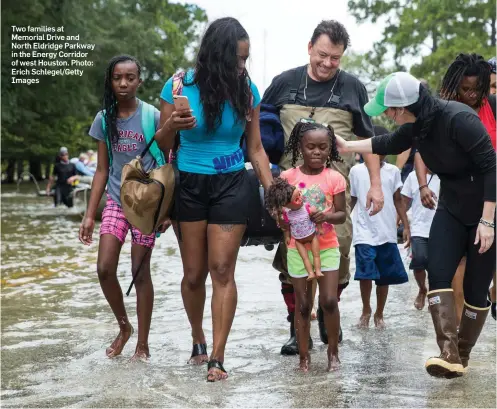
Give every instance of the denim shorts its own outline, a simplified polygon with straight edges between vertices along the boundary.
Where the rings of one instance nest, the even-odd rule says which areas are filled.
[[[411,245],[412,259],[409,268],[412,270],[426,270],[428,265],[428,238],[420,237],[411,237]]]
[[[355,245],[356,272],[354,278],[356,280],[375,280],[376,285],[387,285],[402,284],[408,281],[408,277],[396,243],[386,243],[378,246],[373,246],[365,244],[359,244]]]

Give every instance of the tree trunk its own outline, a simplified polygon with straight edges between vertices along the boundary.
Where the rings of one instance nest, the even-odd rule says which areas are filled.
[[[14,183],[15,165],[16,162],[15,159],[9,159],[8,161],[8,165],[6,171],[6,178],[4,182],[5,183]]]
[[[438,35],[436,31],[436,29],[435,28],[432,32],[432,53],[434,53],[437,51],[438,47]]]
[[[29,171],[37,181],[41,181],[42,180],[42,176],[41,161],[38,159],[31,159],[29,162]]]
[[[24,164],[23,160],[18,160],[17,163],[17,179],[18,181],[21,177],[22,172],[23,174],[24,168]]]
[[[50,176],[50,174],[51,162],[46,162],[45,165],[45,179],[48,180]]]
[[[496,46],[496,38],[497,34],[496,23],[496,17],[494,16],[492,16],[491,21],[491,46],[495,48]]]

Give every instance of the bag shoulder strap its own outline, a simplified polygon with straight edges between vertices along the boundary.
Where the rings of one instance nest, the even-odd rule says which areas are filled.
[[[186,73],[183,71],[177,73],[173,75],[172,80],[172,95],[175,96],[182,95],[183,87],[183,80],[185,76]]]
[[[156,131],[155,126],[155,114],[158,110],[152,105],[142,101],[142,128],[144,132],[145,139],[147,143],[147,149],[142,152],[141,157],[145,155],[148,149],[158,165],[159,166],[165,165],[165,158],[163,153],[154,139]]]
[[[112,146],[110,141],[110,137],[107,131],[105,117],[106,119],[106,111],[102,109],[102,114],[101,118],[102,122],[102,128],[105,139],[106,144],[107,146],[109,162],[109,167],[113,166],[112,165],[113,158],[112,151]]]
[[[182,95],[183,87],[183,80],[186,74],[183,70],[173,75],[172,80],[172,93],[173,97],[176,96]],[[168,163],[172,163],[175,159],[175,153],[179,146],[179,132],[177,132],[175,138],[174,148],[170,150],[168,159]]]

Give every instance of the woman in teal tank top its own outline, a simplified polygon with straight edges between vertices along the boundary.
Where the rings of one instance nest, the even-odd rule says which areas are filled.
[[[179,148],[176,153],[176,161],[180,176],[179,211],[174,216],[176,230],[179,222],[181,233],[180,247],[184,271],[184,276],[181,287],[184,305],[192,328],[193,350],[189,363],[200,364],[208,361],[208,371],[207,380],[212,382],[227,378],[227,373],[223,366],[226,343],[236,310],[237,290],[234,275],[237,256],[246,225],[248,213],[248,183],[240,141],[242,134],[246,132],[248,152],[251,162],[263,186],[267,188],[272,181],[268,159],[261,142],[259,126],[260,97],[257,88],[250,79],[246,67],[250,46],[248,34],[235,18],[222,18],[212,22],[202,40],[194,69],[187,71],[182,81],[181,95],[188,97],[191,110],[176,111],[173,98],[173,78],[167,81],[161,93],[161,128],[155,136],[161,149],[174,149],[176,132],[180,135]],[[205,296],[205,281],[209,271],[211,275],[213,289],[212,302],[213,347],[209,358],[202,325]]]

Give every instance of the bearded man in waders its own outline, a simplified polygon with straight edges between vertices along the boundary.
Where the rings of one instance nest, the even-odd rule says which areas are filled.
[[[364,86],[358,79],[339,68],[340,60],[349,43],[349,36],[344,26],[338,22],[332,20],[321,22],[315,29],[308,47],[310,64],[286,71],[274,78],[264,95],[262,103],[272,105],[278,109],[286,143],[293,128],[300,120],[331,124],[336,134],[348,140],[359,138],[368,138],[374,135],[371,119],[365,114],[363,107],[368,101],[367,91]],[[339,273],[338,301],[341,292],[348,284],[350,276],[349,267],[350,260],[349,255],[352,238],[352,225],[350,215],[350,184],[348,178],[350,169],[355,163],[354,154],[342,154],[344,163],[333,163],[332,167],[343,175],[347,180],[346,198],[347,202],[347,218],[345,223],[335,226],[338,235],[341,255]],[[273,262],[273,267],[281,273],[282,293],[289,313],[288,320],[291,324],[290,339],[282,346],[281,355],[296,355],[298,351],[293,321],[294,317],[295,299],[293,287],[287,270],[286,247],[281,242]],[[371,182],[371,188],[368,194],[368,203],[371,207],[371,215],[376,214],[382,209],[384,200],[381,188],[379,158],[374,155],[365,155],[364,159],[368,168]],[[328,340],[321,308],[318,308],[318,320],[321,340],[327,345]],[[283,171],[291,167],[291,155],[283,155],[279,164]],[[340,330],[339,342],[343,335]],[[310,339],[309,347],[313,347]]]

